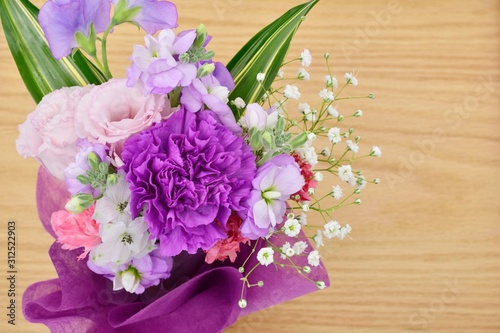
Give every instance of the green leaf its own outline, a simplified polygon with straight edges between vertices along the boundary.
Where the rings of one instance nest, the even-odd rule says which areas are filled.
[[[233,58],[227,66],[233,77],[235,82],[235,87],[228,99],[233,100],[240,96],[247,104],[258,102],[274,81],[277,74],[283,62],[293,37],[303,19],[312,8],[320,0],[313,0],[295,7],[291,9],[282,16],[256,34]],[[237,120],[241,117],[242,110],[238,110],[234,105],[230,105]],[[258,83],[256,79],[258,73],[265,73],[265,78],[262,83]]]
[[[52,55],[37,19],[38,9],[27,0],[0,0],[0,16],[3,29],[12,54],[22,78],[33,99],[38,103],[44,95],[65,86],[83,86],[89,84],[99,84],[106,81],[104,75],[84,56],[78,51],[72,56],[56,60]]]

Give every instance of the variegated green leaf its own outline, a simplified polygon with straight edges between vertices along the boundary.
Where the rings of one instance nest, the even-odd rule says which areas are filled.
[[[97,84],[105,82],[105,77],[90,61],[79,52],[76,52],[74,56],[56,60],[52,55],[37,19],[38,9],[27,0],[0,0],[0,16],[5,36],[21,76],[30,94],[37,103],[47,94],[64,86],[81,86],[92,83]]]
[[[229,99],[233,100],[240,96],[247,104],[257,102],[270,87],[274,80],[283,62],[293,37],[303,19],[312,8],[320,0],[312,0],[308,2],[291,9],[278,19],[266,27],[253,37],[234,57],[227,66],[235,81],[235,88],[231,93]],[[265,73],[265,78],[261,84],[256,81],[257,73]],[[235,106],[231,105],[235,118],[239,119],[241,115],[239,110]]]

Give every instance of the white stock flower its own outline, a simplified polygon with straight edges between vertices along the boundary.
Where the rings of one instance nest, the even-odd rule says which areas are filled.
[[[93,219],[100,223],[118,222],[119,221],[128,223],[133,220],[131,219],[129,204],[131,192],[128,184],[125,178],[125,174],[120,172],[118,175],[116,184],[107,186],[106,190],[103,197],[96,201],[96,207],[93,215]]]
[[[129,262],[132,258],[139,258],[145,255],[155,249],[154,240],[150,239],[147,224],[141,216],[129,223],[120,221],[112,223],[104,224],[100,224],[100,235],[103,242],[94,248],[90,254],[90,258],[96,265],[101,266],[105,265],[109,263],[119,265]]]

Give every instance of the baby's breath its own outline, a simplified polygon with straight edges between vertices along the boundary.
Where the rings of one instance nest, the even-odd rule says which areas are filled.
[[[345,96],[348,90],[358,85],[357,75],[352,72],[344,74],[345,82],[341,85],[333,74],[329,64],[330,54],[325,54],[327,72],[323,77],[323,87],[319,89],[319,99],[304,101],[300,92],[301,86],[314,77],[305,69],[311,65],[312,56],[308,50],[304,50],[299,57],[287,62],[282,66],[291,66],[298,60],[302,66],[289,71],[298,73],[293,77],[286,77],[282,67],[279,71],[273,87],[264,93],[261,104],[279,112],[280,120],[275,127],[258,134],[266,139],[265,143],[256,154],[265,160],[282,153],[292,154],[302,163],[309,165],[310,176],[305,182],[312,182],[303,191],[310,196],[310,200],[306,200],[297,194],[291,195],[289,203],[290,208],[285,220],[270,230],[266,237],[255,242],[254,248],[240,269],[244,274],[243,280],[241,305],[247,306],[243,296],[243,289],[261,285],[249,281],[250,273],[259,266],[273,266],[279,269],[291,269],[321,289],[326,287],[325,282],[312,280],[307,276],[315,269],[322,269],[320,262],[322,248],[329,242],[349,238],[352,230],[350,224],[342,224],[335,217],[337,210],[350,206],[357,206],[361,204],[360,193],[369,183],[378,184],[380,179],[367,180],[362,171],[354,168],[357,160],[367,157],[381,157],[381,148],[374,145],[368,153],[361,143],[361,138],[348,123],[363,116],[363,111],[349,105],[343,106],[339,104],[361,98],[374,99],[373,93],[362,96]],[[257,256],[257,264],[248,271],[245,266],[251,256]],[[244,102],[235,100],[234,105],[244,107]],[[257,80],[262,83],[265,78],[263,74],[259,74]],[[256,254],[256,245],[266,242]],[[306,237],[312,241],[312,246],[307,246]],[[256,138],[255,133],[250,133],[249,139]],[[347,116],[342,115],[338,110],[350,110],[356,111],[342,111]],[[314,218],[307,218],[310,213],[315,213]],[[306,265],[298,265],[300,258]]]

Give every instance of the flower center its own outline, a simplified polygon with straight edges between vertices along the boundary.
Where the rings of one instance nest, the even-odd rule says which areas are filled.
[[[129,245],[133,243],[134,242],[132,236],[130,234],[126,233],[122,234],[121,238],[121,242],[124,244],[129,244]]]
[[[125,202],[119,203],[116,208],[118,212],[123,213],[123,212],[127,206],[128,204],[128,203],[126,200]]]
[[[269,190],[262,193],[262,197],[267,200],[273,200],[278,198],[281,197],[281,193],[278,191]]]

